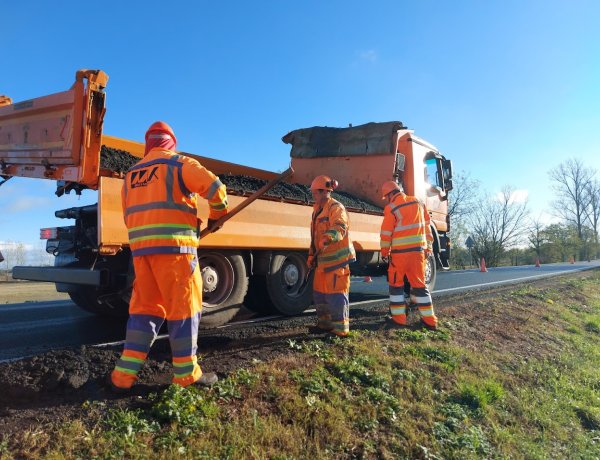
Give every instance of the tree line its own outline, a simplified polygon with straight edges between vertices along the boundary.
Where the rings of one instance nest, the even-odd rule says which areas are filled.
[[[454,267],[463,268],[477,264],[483,257],[488,266],[532,264],[538,260],[542,263],[588,260],[599,257],[600,250],[598,237],[600,214],[600,181],[596,170],[585,165],[581,160],[573,158],[565,161],[548,172],[554,195],[550,211],[555,222],[549,223],[531,215],[526,200],[520,198],[512,186],[505,186],[499,194],[491,195],[483,191],[480,182],[464,172],[457,173],[453,181],[454,186],[449,199],[449,211],[452,226],[451,231],[453,243],[451,263]],[[467,249],[465,242],[470,235],[472,247]]]

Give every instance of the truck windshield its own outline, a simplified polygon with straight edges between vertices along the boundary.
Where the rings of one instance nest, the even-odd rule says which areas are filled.
[[[442,188],[442,184],[439,182],[438,165],[436,158],[430,158],[425,160],[426,172],[426,180],[430,185],[435,186]]]

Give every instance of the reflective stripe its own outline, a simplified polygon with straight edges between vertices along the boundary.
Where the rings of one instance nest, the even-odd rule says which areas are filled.
[[[162,164],[174,166],[180,166],[181,164],[177,161],[173,159],[162,158],[158,158],[147,162],[139,163],[138,163],[132,167],[129,171],[134,171],[139,169],[143,169],[149,166],[151,166],[157,164]]]
[[[137,257],[138,256],[148,255],[155,254],[197,254],[197,247],[179,246],[155,246],[153,247],[149,247],[137,249],[132,251],[132,255]]]
[[[417,228],[421,228],[423,225],[420,223],[416,223],[414,224],[406,225],[402,226],[402,225],[394,227],[394,232],[402,231]]]
[[[430,307],[426,308],[419,307],[419,311],[422,316],[433,316],[434,314],[433,309],[430,305]]]
[[[349,259],[339,264],[331,266],[324,268],[324,272],[329,272],[334,271],[338,269],[346,266],[350,264],[351,263],[355,262],[356,259],[354,258],[350,259]]]
[[[419,246],[415,247],[413,247],[402,249],[392,249],[391,252],[393,254],[403,253],[412,252],[423,252],[424,250],[424,248]]]
[[[184,212],[190,214],[195,215],[197,214],[197,210],[186,205],[170,202],[160,202],[158,203],[149,203],[141,205],[137,205],[128,207],[125,211],[125,217],[127,217],[134,213],[147,211],[152,210],[175,210]]]
[[[227,208],[227,202],[223,202],[225,203],[209,203],[209,205],[212,209],[217,210],[222,210],[226,208]]]
[[[381,236],[390,236],[394,233],[391,231],[386,231],[382,230],[380,233]]]
[[[390,300],[390,302],[399,303],[404,303],[404,295],[402,294],[400,295],[391,295],[389,296]]]
[[[406,313],[406,306],[404,305],[400,306],[396,306],[390,305],[390,311],[392,315],[405,315]]]
[[[355,255],[354,251],[348,247],[344,247],[334,253],[321,256],[318,257],[318,262],[326,263],[327,262],[339,260],[350,255],[353,256]]]
[[[193,237],[197,236],[195,228],[185,224],[154,224],[137,227],[134,227],[129,230],[129,237],[130,241],[137,238],[155,235],[158,236],[162,235],[185,236]]]
[[[133,370],[124,368],[117,365],[115,366],[115,370],[128,374],[136,375],[138,371]]]
[[[412,236],[399,237],[393,238],[392,243],[393,246],[404,246],[416,244],[426,244],[426,240],[424,235],[410,235]]]
[[[213,199],[215,194],[217,193],[219,188],[223,185],[221,181],[217,178],[210,186],[208,189],[204,198],[208,199],[209,200]]]
[[[332,241],[335,242],[339,241],[341,239],[341,235],[340,232],[334,229],[331,229],[324,232],[324,234],[332,236]]]
[[[413,204],[419,204],[419,202],[417,201],[409,201],[411,202],[406,202],[391,208],[391,211],[394,212],[399,209]]]
[[[130,243],[139,243],[144,241],[161,240],[178,240],[178,244],[177,247],[181,247],[178,245],[182,242],[189,244],[197,243],[197,238],[195,235],[191,236],[180,235],[166,234],[161,235],[155,234],[157,235],[152,235],[135,238],[130,238]]]

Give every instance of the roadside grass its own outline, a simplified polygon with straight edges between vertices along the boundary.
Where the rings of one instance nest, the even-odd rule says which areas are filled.
[[[512,336],[490,337],[494,347],[473,340],[463,322],[442,317],[442,326],[438,332],[408,329],[353,330],[350,338],[288,340],[289,353],[268,363],[256,363],[235,372],[209,390],[171,386],[163,393],[153,395],[136,409],[114,409],[101,402],[86,403],[88,418],[54,426],[38,426],[12,439],[0,439],[0,458],[189,458],[260,459],[385,458],[473,459],[480,458],[600,458],[600,273],[594,273],[585,279],[557,281],[555,289],[519,288],[490,302],[487,308],[501,321],[505,314],[525,319]]]

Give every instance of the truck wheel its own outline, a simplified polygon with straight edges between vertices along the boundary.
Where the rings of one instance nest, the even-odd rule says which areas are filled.
[[[298,252],[275,253],[271,259],[270,272],[266,277],[266,288],[275,311],[285,315],[295,315],[302,312],[312,304],[312,272],[307,282],[305,281],[308,270],[305,260],[306,256]]]
[[[207,328],[216,327],[228,322],[237,314],[241,307],[248,290],[248,277],[243,257],[237,252],[199,252],[199,260],[203,283],[203,308],[200,328]]]
[[[90,313],[100,316],[123,318],[128,317],[128,306],[130,291],[128,297],[122,297],[117,294],[112,293],[108,294],[100,292],[96,287],[90,286],[81,286],[76,290],[68,292],[71,299],[77,306]]]
[[[437,271],[436,263],[434,255],[430,254],[426,259],[425,270],[425,281],[428,287],[430,292],[432,292],[435,286]]]

